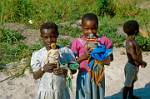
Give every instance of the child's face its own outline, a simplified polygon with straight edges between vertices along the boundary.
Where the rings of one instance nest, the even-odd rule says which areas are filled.
[[[92,33],[92,34],[96,35],[97,31],[97,25],[96,21],[86,20],[85,19],[82,23],[82,30],[85,36],[87,36]]]
[[[51,49],[51,45],[52,43],[56,43],[57,41],[57,36],[58,38],[57,33],[54,33],[56,32],[52,29],[43,29],[42,33],[41,34],[42,39],[44,44],[47,49]]]

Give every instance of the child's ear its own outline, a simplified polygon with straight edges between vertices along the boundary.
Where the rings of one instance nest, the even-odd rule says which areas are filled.
[[[139,30],[136,30],[134,31],[135,33],[136,36],[139,32]]]

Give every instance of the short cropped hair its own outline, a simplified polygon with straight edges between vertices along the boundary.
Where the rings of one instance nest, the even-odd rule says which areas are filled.
[[[98,27],[98,20],[97,16],[93,13],[88,13],[84,15],[83,14],[82,21],[82,25],[85,20],[95,21]]]
[[[137,21],[135,20],[130,20],[126,22],[125,22],[123,26],[123,28],[124,32],[128,35],[137,35],[139,31],[139,25]]]
[[[58,37],[59,33],[58,30],[58,26],[53,22],[46,22],[48,23],[43,23],[40,28],[40,32],[43,33],[43,30],[46,29],[53,29]]]

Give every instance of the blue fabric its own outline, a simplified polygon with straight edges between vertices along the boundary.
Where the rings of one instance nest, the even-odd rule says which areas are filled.
[[[88,65],[91,70],[92,68],[94,63],[94,59],[90,61]]]
[[[107,59],[107,57],[111,54],[112,50],[112,48],[108,49],[104,46],[106,45],[99,45],[91,51],[90,56],[95,59],[98,60],[102,61]]]
[[[90,54],[91,59],[88,66],[89,66],[90,69],[93,70],[94,60],[102,61],[107,59],[108,57],[112,52],[112,48],[108,49],[104,46],[106,45],[99,45],[91,51]],[[96,71],[95,69],[94,71]],[[96,68],[96,67],[95,66],[95,68]]]

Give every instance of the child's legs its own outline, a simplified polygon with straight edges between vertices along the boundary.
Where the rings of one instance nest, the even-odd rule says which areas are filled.
[[[129,90],[129,97],[135,96],[133,94],[134,84],[136,80],[134,81],[133,81],[132,85]]]
[[[123,90],[123,99],[127,99],[127,95],[129,97],[131,97],[135,96],[133,94],[134,82],[135,82],[134,80],[131,87],[124,87]],[[131,99],[132,99],[133,98],[131,98]]]
[[[134,81],[132,85],[129,89],[129,96],[133,96],[133,93],[134,83]]]
[[[128,94],[130,87],[124,87],[123,90],[123,99],[127,99]]]
[[[140,97],[136,96],[133,94],[134,84],[135,80],[132,85],[133,86],[129,88],[129,92],[128,99],[142,99]]]
[[[125,81],[123,91],[123,99],[126,99],[129,93],[132,94],[133,94],[133,87],[134,83],[137,79],[138,67],[135,66],[129,63],[127,63],[125,67]]]

